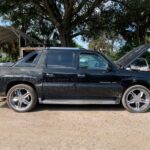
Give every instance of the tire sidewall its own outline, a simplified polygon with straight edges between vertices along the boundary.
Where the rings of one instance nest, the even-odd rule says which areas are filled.
[[[143,113],[149,110],[150,108],[150,103],[149,104],[146,108],[141,111],[136,111],[132,109],[129,107],[128,107],[127,103],[126,99],[127,101],[127,96],[129,92],[135,88],[140,88],[146,90],[147,94],[148,92],[149,97],[148,101],[149,99],[149,103],[150,101],[150,91],[145,87],[141,85],[136,85],[129,87],[124,93],[122,99],[122,103],[125,109],[126,109],[130,112],[135,113]]]
[[[34,89],[30,86],[25,84],[20,84],[16,85],[11,88],[10,89],[7,94],[7,103],[9,107],[17,112],[26,112],[30,111],[34,108],[37,103],[37,96]],[[25,89],[29,91],[31,95],[31,103],[29,107],[26,108],[28,109],[19,110],[12,106],[11,102],[9,101],[11,101],[10,96],[11,98],[11,94],[14,90],[18,89],[19,88]]]

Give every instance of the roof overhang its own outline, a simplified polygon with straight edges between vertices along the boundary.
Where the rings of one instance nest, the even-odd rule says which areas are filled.
[[[39,41],[35,39],[20,31],[15,29],[14,27],[10,27],[0,26],[0,43],[9,42],[13,40],[19,40],[19,38],[22,38],[28,42],[28,44],[32,44],[30,43],[37,45],[42,45],[44,44]]]

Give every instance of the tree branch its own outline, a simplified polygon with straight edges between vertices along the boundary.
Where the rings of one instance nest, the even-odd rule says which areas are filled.
[[[73,8],[75,1],[73,0],[64,0],[65,11],[64,18],[63,18],[66,23],[67,20],[71,20],[73,15]]]
[[[88,12],[86,12],[82,15],[77,17],[73,22],[72,25],[73,23],[73,27],[74,27],[79,24],[81,23],[79,22],[84,22],[86,18],[90,15],[91,15],[92,12],[93,14],[94,9],[98,6],[99,6],[102,1],[105,1],[103,0],[95,0],[91,6],[87,11]]]
[[[73,38],[77,36],[82,35],[86,33],[86,31],[82,30],[82,31],[75,33],[72,35],[70,36]]]
[[[56,21],[54,17],[52,12],[49,12],[48,11],[49,8],[45,7],[46,3],[45,4],[43,0],[40,4],[39,4],[35,2],[33,2],[37,9],[37,11],[41,12],[40,13],[40,15],[43,19],[42,15],[45,14],[46,16],[48,12],[48,14],[48,18],[46,19],[50,18],[48,19],[54,24],[56,24]]]
[[[61,26],[62,21],[62,17],[56,5],[56,4],[57,3],[52,0],[42,0],[43,3],[46,8],[51,20],[52,20],[53,24],[57,27]]]
[[[87,2],[87,0],[82,0],[82,1],[79,5],[74,11],[73,14],[77,14],[79,11],[80,13],[80,11]]]

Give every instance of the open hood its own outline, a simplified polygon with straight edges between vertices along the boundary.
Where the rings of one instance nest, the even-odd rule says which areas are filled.
[[[137,47],[130,51],[122,57],[116,62],[117,65],[125,68],[130,64],[135,61],[135,60],[141,56],[149,49],[150,49],[150,44],[144,44],[146,45],[141,45]]]

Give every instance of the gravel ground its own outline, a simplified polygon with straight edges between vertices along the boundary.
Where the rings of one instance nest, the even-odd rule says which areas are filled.
[[[0,102],[0,150],[150,150],[150,112],[142,114],[135,114],[129,113],[122,108],[122,106],[69,106],[47,105],[42,105],[38,106],[33,112],[27,113],[17,113],[8,108],[6,102]]]

